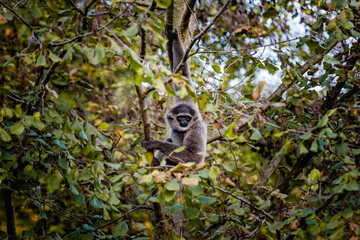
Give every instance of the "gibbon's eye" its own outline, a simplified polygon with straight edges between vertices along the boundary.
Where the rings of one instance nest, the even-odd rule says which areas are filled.
[[[191,121],[191,117],[189,116],[177,116],[177,120],[181,127],[187,127],[190,121]]]

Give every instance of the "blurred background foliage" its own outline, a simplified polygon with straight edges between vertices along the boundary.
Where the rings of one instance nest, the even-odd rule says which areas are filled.
[[[71,0],[67,1],[37,0],[4,1],[0,0],[0,29],[2,37],[0,43],[0,95],[1,99],[0,122],[0,185],[1,195],[0,208],[1,238],[18,239],[159,239],[152,202],[159,203],[168,210],[167,219],[175,212],[183,212],[184,237],[191,239],[295,239],[357,239],[360,234],[359,166],[360,162],[359,90],[360,44],[360,2],[353,0],[272,1],[232,0],[215,24],[194,44],[191,53],[192,88],[178,76],[172,78],[182,86],[177,95],[195,97],[210,134],[205,165],[181,164],[173,168],[149,168],[149,158],[139,144],[144,135],[136,86],[143,87],[151,121],[151,132],[154,138],[164,139],[165,125],[164,119],[167,97],[176,94],[166,84],[172,75],[169,65],[166,32],[167,14],[172,5],[170,0],[144,1],[98,0]],[[198,0],[194,11],[196,35],[209,24],[224,5],[225,1]],[[144,60],[140,57],[141,35],[146,33],[146,52]],[[179,239],[170,230],[168,239]]]

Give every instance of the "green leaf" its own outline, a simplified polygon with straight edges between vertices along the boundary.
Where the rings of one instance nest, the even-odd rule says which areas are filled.
[[[106,208],[103,208],[103,220],[106,220],[107,221],[111,219],[110,216],[110,215]]]
[[[186,146],[183,146],[178,148],[172,151],[175,153],[179,153],[185,150],[186,148]]]
[[[63,142],[58,139],[57,138],[54,142],[55,144],[66,150],[67,150],[67,148],[63,143]]]
[[[19,122],[15,124],[10,128],[10,133],[14,135],[19,135],[23,133],[25,128],[24,127],[21,123],[22,122]]]
[[[316,182],[320,180],[321,174],[321,173],[318,169],[315,169],[311,170],[311,171],[308,176],[308,180]]]
[[[139,32],[139,28],[137,24],[134,24],[128,28],[123,32],[124,34],[124,36],[132,38],[133,37],[135,37],[138,33]]]
[[[53,102],[56,104],[56,108],[61,111],[64,112],[68,112],[71,108],[69,104],[68,105],[67,101],[63,99],[55,98],[54,100],[53,98]]]
[[[85,203],[85,196],[82,194],[80,194],[76,196],[74,202],[75,200],[75,204],[84,205]]]
[[[59,189],[60,185],[60,181],[57,176],[53,175],[47,178],[48,189],[49,193],[53,193],[55,190]]]
[[[346,7],[347,5],[347,0],[333,0],[330,4],[330,6],[332,6],[338,9],[342,9]]]
[[[200,211],[196,208],[188,209],[190,208],[184,208],[184,217],[191,220],[191,219],[195,219],[199,217],[200,213]]]
[[[166,89],[164,84],[161,78],[155,78],[153,79],[154,81],[154,85],[157,90],[161,92],[166,92]]]
[[[175,203],[173,206],[169,207],[169,213],[174,213],[182,211],[184,207],[180,204],[179,203]]]
[[[232,139],[236,138],[237,134],[236,136],[236,130],[237,128],[235,123],[233,123],[235,122],[231,123],[225,131],[224,133],[224,137],[231,139]]]
[[[90,172],[86,166],[81,172],[78,177],[78,179],[77,177],[78,181],[87,181],[91,179],[92,177],[91,173]]]
[[[176,180],[172,180],[172,181],[167,182],[164,187],[166,190],[171,191],[178,191],[180,188],[180,186]]]
[[[58,57],[58,56],[51,52],[50,51],[49,58],[54,62],[58,62],[62,61],[62,58]]]
[[[105,207],[104,203],[100,200],[96,198],[93,198],[90,202],[91,205],[95,208],[101,208],[101,209]]]
[[[325,114],[317,125],[316,127],[318,128],[322,128],[323,127],[327,124],[329,119],[327,114]]]
[[[360,37],[360,33],[352,29],[351,28],[350,32],[352,36],[353,37],[357,39],[359,39]]]
[[[139,58],[135,52],[133,50],[129,49],[128,48],[128,52],[130,53],[130,59],[129,57],[130,63],[130,65],[133,70],[137,71],[141,68],[143,67],[143,66]]]
[[[124,221],[118,224],[114,227],[111,230],[112,234],[115,236],[124,236],[129,230],[127,223]]]
[[[115,191],[111,189],[110,192],[110,196],[108,202],[109,203],[113,205],[117,205],[121,202],[120,201],[117,197],[115,192],[113,192]]]
[[[200,185],[190,185],[187,189],[190,191],[192,196],[194,197],[202,195],[204,192],[204,190],[202,186]]]
[[[360,189],[359,185],[356,180],[353,180],[351,181],[345,185],[345,190],[350,191],[359,191]]]
[[[187,90],[185,86],[181,86],[179,95],[181,99],[185,99],[188,95]]]
[[[259,140],[263,137],[262,136],[259,130],[255,129],[250,138],[250,140],[258,141]]]
[[[331,235],[330,234],[330,239],[341,239],[343,237],[344,233],[343,231],[344,227],[341,228],[336,231]]]
[[[110,48],[118,55],[121,56],[123,55],[123,51],[120,47],[114,40],[110,38],[111,46]]]
[[[206,112],[213,113],[211,112],[216,112],[217,109],[215,105],[210,104],[206,104],[205,111]]]
[[[166,202],[171,202],[174,198],[176,195],[176,191],[169,191],[165,190],[161,192],[163,193],[159,195],[161,196],[161,198]]]
[[[81,130],[79,134],[79,135],[84,141],[88,142],[89,140],[85,132],[83,131],[85,130]]]
[[[31,6],[31,10],[32,14],[36,17],[41,17],[42,15],[42,13],[35,0],[34,2]]]
[[[103,59],[105,57],[105,53],[103,48],[98,46],[93,50],[93,54],[89,60],[89,61],[92,65],[96,65],[100,63]]]
[[[219,65],[215,64],[213,64],[212,67],[215,72],[219,74],[221,73],[221,70]]]
[[[279,14],[279,12],[274,8],[276,7],[272,6],[270,7],[263,13],[263,17],[266,18],[274,18],[278,16]]]
[[[215,203],[217,200],[218,199],[210,197],[204,196],[199,196],[198,199],[201,203],[209,206]]]
[[[86,121],[84,125],[85,133],[89,136],[93,136],[93,135],[97,136],[99,133],[97,129],[90,123]]]
[[[345,210],[342,215],[345,219],[347,219],[353,216],[354,211],[350,208],[349,208]]]
[[[310,149],[310,151],[315,152],[319,151],[318,150],[318,144],[316,138],[312,143]]]
[[[0,139],[5,142],[8,142],[12,140],[12,139],[9,133],[7,133],[4,129],[0,128]]]
[[[308,140],[312,135],[311,131],[307,131],[306,133],[300,136],[299,135],[299,139]]]
[[[307,232],[308,232],[312,235],[314,236],[321,232],[321,228],[315,225],[307,225],[307,229],[306,227]]]
[[[158,6],[164,8],[166,8],[170,6],[171,2],[171,0],[155,0],[155,1],[157,5]]]
[[[300,155],[305,154],[307,154],[309,151],[308,150],[303,143],[300,143],[299,146],[299,153]]]
[[[345,143],[337,143],[339,144],[335,144],[335,152],[338,154],[344,154],[348,152],[349,150],[349,148],[347,144]]]
[[[218,176],[218,175],[220,172],[219,168],[215,166],[212,166],[210,169],[210,171],[208,175],[209,176],[211,180],[215,182]]]
[[[79,193],[76,188],[72,185],[70,185],[69,190],[75,195],[79,195]]]
[[[46,59],[44,55],[40,54],[37,59],[36,64],[36,66],[45,66],[46,64]]]

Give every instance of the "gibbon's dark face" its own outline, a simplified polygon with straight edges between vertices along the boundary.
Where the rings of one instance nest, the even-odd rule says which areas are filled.
[[[190,121],[191,121],[191,117],[186,115],[185,116],[183,115],[178,115],[176,119],[177,119],[178,122],[181,127],[187,127]]]
[[[181,104],[171,109],[170,110],[167,114],[166,118],[168,122],[172,129],[179,131],[186,131],[193,125],[192,120],[195,120],[196,111],[192,108],[189,106],[185,104]]]

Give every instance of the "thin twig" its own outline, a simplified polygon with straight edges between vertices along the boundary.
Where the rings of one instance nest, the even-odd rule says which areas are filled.
[[[50,42],[49,45],[54,46],[61,46],[74,41],[78,39],[78,38],[82,38],[93,34],[92,32],[88,32],[88,33],[81,34],[74,37],[68,40],[61,42],[56,43]],[[129,8],[125,8],[124,10],[116,15],[108,22],[104,25],[103,25],[97,30],[100,31],[104,29],[107,29],[107,26],[112,23],[115,19],[119,18],[121,15],[125,13],[125,11]]]
[[[0,0],[0,4],[2,5],[11,12],[25,24],[32,32],[36,34],[36,32],[34,28],[20,15],[14,10],[7,5],[1,0]]]
[[[114,219],[105,224],[98,227],[96,227],[96,229],[100,229],[110,225],[115,222],[131,213],[132,212],[133,212],[139,209],[145,205],[149,200],[148,199],[145,203],[138,206],[131,210],[129,210],[129,211]]]
[[[267,217],[272,220],[274,220],[274,218],[268,213],[263,210],[260,209],[255,206],[251,202],[244,198],[237,196],[230,192],[217,186],[211,184],[209,185],[216,189],[224,193],[228,194],[233,197],[250,206],[256,210],[256,211],[260,212]]]
[[[188,58],[198,54],[210,54],[223,55],[237,53],[248,50],[251,50],[260,48],[274,46],[280,44],[289,42],[294,41],[299,39],[299,37],[297,37],[292,39],[276,42],[272,43],[254,47],[248,47],[240,49],[231,49],[227,51],[218,51],[212,50],[200,51],[196,51],[188,55]],[[207,49],[202,47],[201,47],[200,49]]]

